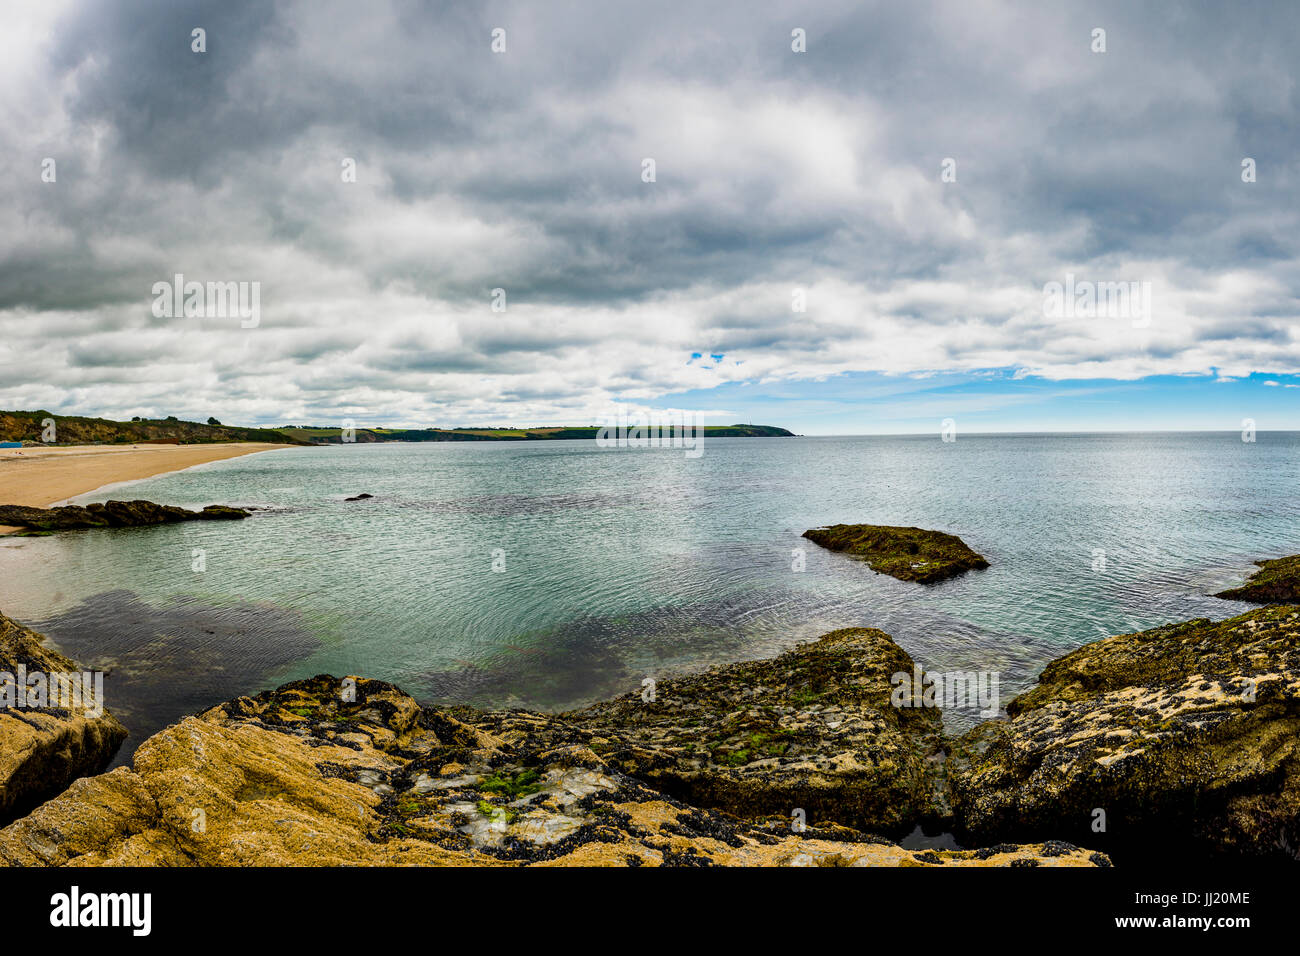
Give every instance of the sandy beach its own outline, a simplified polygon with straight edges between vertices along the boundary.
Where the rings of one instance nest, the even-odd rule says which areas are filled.
[[[20,449],[0,449],[0,503],[44,507],[110,484],[141,479],[206,463],[275,449],[298,447],[293,445],[244,442],[194,445],[97,445],[54,447],[28,447]],[[0,526],[0,534],[16,530]]]

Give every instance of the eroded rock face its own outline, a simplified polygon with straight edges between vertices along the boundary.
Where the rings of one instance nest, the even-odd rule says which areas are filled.
[[[0,706],[0,822],[6,823],[48,797],[60,792],[79,776],[99,773],[108,765],[128,732],[108,711],[96,716],[85,713],[95,707],[69,708],[53,706],[18,706],[16,694],[11,706]],[[41,636],[0,614],[0,671],[13,683],[21,683],[20,673],[45,675],[47,686],[51,675],[79,673],[80,669],[72,660],[43,645]],[[45,703],[53,702],[47,695]]]
[[[984,723],[959,740],[949,763],[957,818],[969,838],[986,842],[1013,833],[1021,840],[1047,833],[1105,848],[1145,846],[1145,855],[1218,853],[1271,857],[1300,842],[1300,607],[1263,608],[1219,623],[1201,619],[1093,642],[1047,666],[1037,687],[1008,704],[1009,720]],[[1105,833],[1092,829],[1099,810],[1105,813]]]
[[[52,508],[38,508],[14,505],[0,505],[0,525],[13,526],[40,533],[96,527],[130,527],[199,520],[235,520],[248,517],[251,511],[214,504],[197,511],[157,504],[146,500],[120,501],[112,500],[104,503],[93,503],[84,507],[72,505]]]
[[[591,748],[617,768],[693,805],[722,808],[744,817],[789,816],[800,808],[809,822],[831,820],[866,831],[897,836],[922,821],[944,816],[938,781],[940,714],[933,708],[898,708],[891,705],[892,674],[912,674],[913,661],[884,631],[857,628],[835,631],[776,658],[723,666],[699,675],[658,682],[653,702],[636,692],[565,716],[567,720],[591,733]]]
[[[16,865],[800,865],[1074,865],[1107,865],[1105,856],[1061,843],[995,847],[978,851],[912,851],[838,827],[797,833],[751,825],[721,812],[692,808],[618,772],[588,747],[588,733],[550,717],[520,712],[482,713],[421,708],[404,693],[382,682],[318,677],[223,705],[154,735],[137,750],[136,767],[78,781],[66,792],[0,832],[0,861]]]
[[[933,583],[964,573],[969,570],[986,568],[990,565],[984,557],[971,549],[957,536],[941,532],[909,527],[840,524],[806,531],[802,536],[829,550],[838,551],[865,559],[872,570],[906,581]]]

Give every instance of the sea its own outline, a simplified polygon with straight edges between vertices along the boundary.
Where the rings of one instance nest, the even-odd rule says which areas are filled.
[[[157,729],[222,701],[316,674],[360,675],[392,682],[424,702],[563,711],[713,665],[772,656],[836,628],[866,626],[887,631],[926,671],[996,674],[1001,705],[1031,685],[1047,662],[1092,640],[1197,617],[1223,619],[1249,608],[1211,595],[1244,580],[1257,560],[1300,552],[1300,432],[1216,433],[985,434],[981,435],[706,439],[699,457],[673,448],[598,447],[594,441],[340,444],[269,451],[95,491],[72,502],[138,498],[194,508],[216,503],[255,507],[250,519],[0,539],[0,611],[36,629],[85,667],[104,671],[107,704],[133,732],[117,763]],[[834,523],[905,525],[952,532],[989,560],[991,566],[932,586],[873,573],[862,560],[823,550],[800,536],[807,529]],[[970,707],[944,711],[952,730],[975,723],[981,715]]]

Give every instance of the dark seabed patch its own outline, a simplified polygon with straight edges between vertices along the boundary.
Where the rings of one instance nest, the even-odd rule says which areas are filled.
[[[553,712],[568,710],[642,688],[642,679],[704,667],[719,660],[732,660],[744,655],[746,636],[723,622],[737,613],[736,606],[729,605],[706,612],[699,606],[662,608],[626,616],[581,618],[558,627],[526,633],[477,661],[465,661],[465,668],[431,671],[417,677],[410,692],[428,704],[467,704],[488,708],[516,707]]]
[[[315,651],[320,643],[296,613],[275,607],[245,603],[216,606],[174,599],[157,607],[144,602],[131,590],[116,590],[92,596],[59,616],[30,624],[86,669],[103,670],[106,705],[131,732],[111,766],[128,764],[137,746],[151,735],[183,717],[238,696],[254,694],[277,683],[270,675]]]
[[[886,631],[927,671],[997,673],[999,697],[993,705],[1000,711],[1011,698],[1033,686],[1044,661],[1060,655],[1060,649],[1031,635],[985,629],[936,611],[912,611],[905,615],[876,615],[850,607],[818,608],[814,613],[773,587],[771,614],[789,618],[786,626],[754,633],[743,625],[753,608],[745,597],[658,608],[627,616],[580,618],[558,627],[525,633],[458,668],[428,671],[401,684],[423,703],[438,705],[468,704],[484,708],[513,707],[560,713],[641,689],[646,676],[657,680],[700,671],[715,665],[772,657],[839,627],[874,626]],[[985,719],[980,706],[971,700],[965,708],[944,710],[943,719],[950,732],[961,732]]]
[[[653,496],[647,492],[620,492],[616,493],[582,492],[558,494],[501,494],[477,495],[444,500],[420,500],[395,502],[398,507],[449,514],[497,517],[532,516],[539,514],[571,511],[582,512],[623,508],[638,502],[653,503]]]

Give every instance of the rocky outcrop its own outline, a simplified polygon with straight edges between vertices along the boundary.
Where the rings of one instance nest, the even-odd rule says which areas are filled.
[[[936,708],[895,706],[896,674],[914,674],[913,660],[880,630],[841,629],[771,660],[729,665],[661,682],[569,715],[424,707],[390,684],[321,676],[224,704],[165,729],[140,745],[132,768],[81,779],[0,832],[0,862],[25,865],[751,865],[1078,865],[1188,857],[1290,857],[1300,842],[1300,608],[1275,605],[1217,623],[1202,619],[1096,641],[1048,665],[1035,688],[1007,704],[1008,719],[988,721],[958,739],[943,736]],[[7,796],[39,780],[47,791],[25,790],[28,804],[105,763],[124,732],[110,717],[96,723],[71,714],[0,714]],[[74,667],[40,646],[38,637],[5,620],[6,666]],[[907,850],[893,842],[904,831],[928,822],[950,828],[968,851]]]
[[[1217,853],[1260,857],[1280,854],[1284,846],[1300,846],[1300,608],[1286,606],[1261,609],[1217,623],[1201,619],[1093,642],[1047,666],[1037,687],[1008,704],[1009,720],[985,722],[953,745],[949,767],[956,815],[966,839],[985,843],[1014,833],[1021,841],[1045,834],[1144,857]]]
[[[1260,569],[1252,575],[1244,585],[1216,593],[1216,597],[1259,604],[1288,603],[1300,603],[1300,554],[1286,557],[1256,562]]]
[[[0,822],[6,823],[47,798],[64,790],[76,777],[99,773],[108,765],[128,732],[112,715],[102,711],[102,700],[58,697],[49,692],[58,682],[56,676],[80,672],[76,663],[42,644],[42,636],[0,614],[0,743]],[[57,706],[69,702],[80,705],[69,707]]]
[[[38,508],[14,505],[0,505],[0,526],[13,526],[27,529],[26,533],[47,533],[65,530],[105,527],[130,527],[199,520],[235,520],[247,517],[252,513],[246,509],[211,504],[198,512],[177,507],[158,504],[144,500],[122,501],[111,500],[104,503],[95,503],[85,506],[63,506],[51,508]]]
[[[830,820],[865,831],[896,835],[944,813],[937,795],[940,718],[937,709],[892,707],[892,674],[913,674],[913,660],[886,634],[872,628],[838,630],[773,659],[727,665],[701,674],[658,682],[651,696],[643,690],[566,716],[566,720],[590,733],[590,747],[613,766],[693,805],[720,808],[749,819],[773,814],[787,819],[801,809],[809,821]]]
[[[182,721],[149,739],[137,751],[134,767],[78,781],[66,792],[0,832],[0,861],[12,865],[521,865],[832,866],[1107,865],[1104,855],[1057,842],[969,851],[912,851],[835,826],[792,833],[790,826],[757,826],[717,811],[691,807],[620,772],[589,747],[589,734],[553,718],[518,711],[491,713],[423,708],[402,692],[382,682],[318,677],[229,703]]]
[[[988,568],[988,561],[954,535],[912,527],[839,524],[805,531],[802,536],[829,550],[842,552],[865,559],[872,570],[906,581],[922,583],[934,583],[964,573],[969,570]]]

